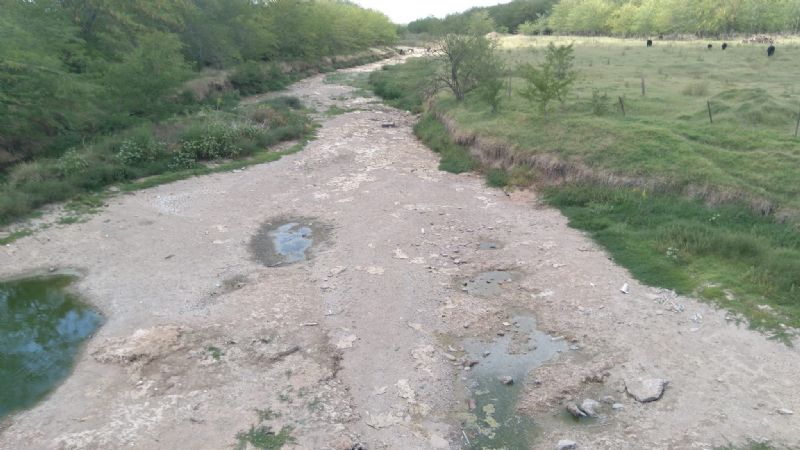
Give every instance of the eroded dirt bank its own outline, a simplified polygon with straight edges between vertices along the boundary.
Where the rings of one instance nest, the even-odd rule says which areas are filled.
[[[356,96],[350,87],[325,84],[319,75],[294,85],[289,92],[322,112],[332,105],[357,110],[323,120],[318,138],[300,153],[238,172],[199,177],[114,198],[104,211],[82,224],[52,228],[0,249],[0,277],[51,267],[75,267],[85,274],[76,287],[105,314],[107,321],[77,363],[74,374],[41,405],[11,417],[0,426],[0,449],[231,448],[237,444],[237,434],[264,426],[287,430],[295,440],[283,448],[348,450],[361,441],[369,449],[467,448],[461,426],[470,403],[459,387],[466,372],[458,362],[463,337],[493,338],[513,331],[512,315],[531,314],[540,329],[569,343],[569,349],[528,375],[519,407],[534,417],[539,431],[530,448],[552,449],[560,439],[575,440],[582,449],[697,449],[767,437],[779,448],[800,445],[800,393],[795,386],[800,367],[799,351],[742,328],[704,304],[639,285],[554,210],[541,207],[533,193],[506,194],[486,187],[479,177],[438,172],[436,156],[412,137],[413,116]],[[251,253],[251,240],[267,221],[286,222],[296,218],[314,223],[309,229],[325,230],[325,242],[314,242],[309,261],[265,267]],[[623,408],[600,407],[601,419],[579,424],[563,418],[565,403],[611,396]],[[625,394],[625,384],[650,377],[671,380],[662,400],[641,405]],[[483,272],[502,270],[515,275],[486,296],[475,296],[461,284]],[[349,70],[370,71],[379,64]],[[630,294],[619,292],[628,282]]]

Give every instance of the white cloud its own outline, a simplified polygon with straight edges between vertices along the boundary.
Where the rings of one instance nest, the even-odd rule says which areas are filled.
[[[388,15],[393,22],[398,23],[407,23],[416,19],[423,18],[429,16],[443,17],[448,14],[463,11],[476,6],[490,6],[502,3],[507,3],[511,0],[405,0],[401,1],[391,0],[355,0],[356,3],[364,7],[381,11]]]

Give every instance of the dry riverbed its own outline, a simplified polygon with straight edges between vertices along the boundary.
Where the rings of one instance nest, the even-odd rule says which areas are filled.
[[[437,170],[437,156],[416,140],[410,129],[417,118],[356,94],[352,87],[324,83],[322,74],[293,85],[288,91],[319,111],[322,125],[317,138],[299,153],[241,171],[199,177],[111,198],[107,207],[84,223],[53,227],[0,248],[0,277],[52,268],[77,270],[83,275],[75,288],[104,314],[106,322],[79,357],[73,375],[40,405],[7,418],[0,426],[0,449],[108,449],[247,448],[252,437],[286,440],[285,449],[457,449],[504,444],[509,448],[555,449],[560,440],[573,440],[580,449],[699,449],[768,438],[777,449],[800,446],[799,350],[767,339],[706,304],[638,284],[580,232],[570,229],[559,212],[542,206],[532,192],[506,193],[487,187],[477,174],[454,175]],[[627,392],[648,378],[670,380],[660,400],[641,404]],[[575,421],[564,411],[567,404],[601,399],[597,418]],[[281,260],[269,240],[280,239],[293,257]],[[329,117],[323,114],[331,105],[350,112]],[[367,71],[381,67],[376,64],[348,70]]]

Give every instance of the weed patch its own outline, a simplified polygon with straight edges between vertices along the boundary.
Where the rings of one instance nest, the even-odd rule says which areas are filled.
[[[291,436],[292,428],[287,426],[282,428],[277,434],[270,427],[263,425],[256,426],[252,425],[248,431],[244,431],[237,433],[236,437],[237,441],[237,450],[244,450],[251,447],[253,448],[267,450],[276,450],[282,448],[285,444],[295,442]]]

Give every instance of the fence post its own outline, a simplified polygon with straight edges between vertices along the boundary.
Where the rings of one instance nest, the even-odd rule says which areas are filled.
[[[709,120],[710,118],[710,123],[713,124],[713,120],[712,111],[710,103],[710,99],[709,101],[707,101],[708,110]]]
[[[798,111],[798,118],[794,136],[797,138],[798,136],[798,132],[800,132],[800,111]]]
[[[626,115],[623,98],[620,95],[619,100],[619,102],[623,116],[625,117]]]

